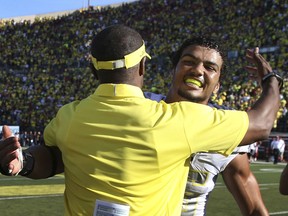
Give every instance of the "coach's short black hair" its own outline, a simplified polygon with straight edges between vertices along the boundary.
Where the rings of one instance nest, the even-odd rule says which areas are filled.
[[[91,55],[95,58],[100,61],[105,61],[121,59],[126,55],[133,52],[139,48],[143,45],[143,40],[140,34],[135,30],[123,25],[114,25],[109,27],[108,27],[96,35],[91,44]]]

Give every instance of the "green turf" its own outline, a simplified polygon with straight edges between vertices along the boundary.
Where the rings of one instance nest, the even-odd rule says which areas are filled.
[[[62,175],[44,180],[32,180],[22,177],[6,177],[0,175],[0,216],[7,216],[25,215],[34,216],[63,216],[63,201],[64,179]],[[284,164],[273,165],[271,162],[267,163],[252,163],[251,168],[259,183],[263,199],[271,215],[288,215],[288,197],[280,195],[278,190],[279,184],[279,179],[281,172],[284,167]],[[236,216],[241,215],[237,205],[229,192],[226,188],[221,177],[219,177],[216,186],[209,199],[207,213],[208,216]]]
[[[0,176],[0,215],[3,216],[30,215],[28,216],[64,216],[63,204],[64,205],[63,199],[64,181],[64,176],[60,175],[49,179],[41,180],[33,180],[22,177],[12,177]]]
[[[268,163],[264,162],[262,163],[252,163],[250,167],[256,177],[258,181],[263,199],[265,204],[269,211],[270,215],[288,215],[288,196],[284,196],[279,193],[279,181],[280,175],[284,167],[284,164],[280,164],[274,165],[270,162]],[[216,216],[236,216],[241,215],[240,211],[230,192],[226,188],[223,182],[222,177],[219,177],[215,188],[211,194],[209,199],[207,211],[207,215]]]

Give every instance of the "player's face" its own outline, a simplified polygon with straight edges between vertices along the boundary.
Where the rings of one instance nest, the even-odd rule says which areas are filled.
[[[174,71],[173,79],[172,92],[178,95],[178,101],[183,100],[206,104],[207,104],[209,99],[213,92],[216,93],[219,88],[219,82],[220,72],[223,62],[222,58],[219,52],[213,49],[210,49],[206,47],[191,45],[184,50]]]

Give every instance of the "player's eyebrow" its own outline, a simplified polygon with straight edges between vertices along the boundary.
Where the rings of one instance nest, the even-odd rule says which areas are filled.
[[[193,59],[194,60],[200,61],[201,60],[192,54],[188,53],[183,55],[182,54],[181,59],[185,57],[189,57]],[[216,62],[211,61],[207,60],[205,60],[204,63],[209,65],[213,65],[213,66],[217,67],[218,71],[220,67],[219,66]]]

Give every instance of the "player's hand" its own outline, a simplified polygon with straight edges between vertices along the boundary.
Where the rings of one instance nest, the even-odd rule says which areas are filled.
[[[259,52],[259,48],[257,47],[254,49],[248,49],[246,52],[246,59],[251,63],[255,65],[256,66],[246,66],[245,69],[249,71],[251,73],[250,76],[252,79],[257,80],[260,85],[261,85],[262,78],[267,74],[271,72],[272,72],[272,68],[270,65]]]
[[[17,175],[22,168],[22,164],[19,161],[20,154],[22,154],[21,150],[20,152],[21,146],[17,137],[14,137],[9,127],[7,126],[3,126],[2,129],[2,140],[0,140],[0,170],[3,175]]]

